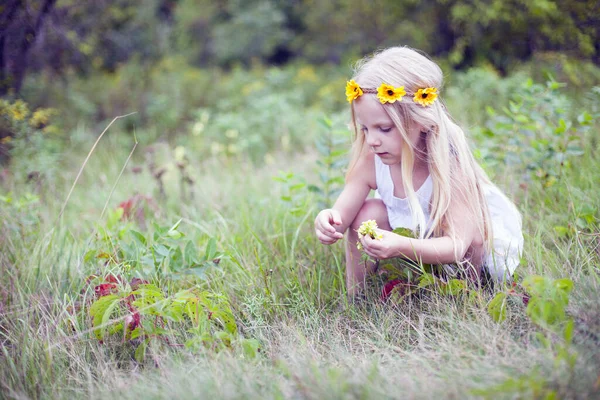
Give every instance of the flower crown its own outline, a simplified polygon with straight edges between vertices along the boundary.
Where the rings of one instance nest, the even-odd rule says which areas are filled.
[[[349,103],[366,93],[377,94],[377,97],[382,104],[398,102],[402,101],[403,97],[407,94],[403,86],[397,87],[384,83],[381,84],[377,89],[371,88],[362,88],[353,80],[349,80],[346,85],[346,96]],[[422,88],[417,90],[413,97],[414,102],[424,107],[428,106],[434,103],[438,96],[437,88],[433,87],[429,87],[427,88]]]

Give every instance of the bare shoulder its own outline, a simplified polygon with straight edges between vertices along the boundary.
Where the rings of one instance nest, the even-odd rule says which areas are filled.
[[[370,151],[363,151],[347,177],[346,183],[366,184],[371,189],[377,189],[376,181],[375,162],[374,157],[376,156]]]

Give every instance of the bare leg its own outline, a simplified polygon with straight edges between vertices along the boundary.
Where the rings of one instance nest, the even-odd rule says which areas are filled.
[[[374,262],[368,262],[366,263],[361,261],[362,252],[356,248],[358,237],[357,230],[364,221],[373,219],[376,220],[378,227],[385,230],[391,230],[385,205],[380,199],[367,199],[360,210],[355,219],[351,224],[347,231],[346,240],[346,276],[347,294],[351,297],[359,293],[364,286],[366,275],[373,270]]]

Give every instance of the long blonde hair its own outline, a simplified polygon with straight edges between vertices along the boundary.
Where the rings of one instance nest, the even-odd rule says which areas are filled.
[[[361,88],[376,88],[383,83],[389,84],[395,87],[403,86],[408,94],[403,101],[385,105],[384,108],[402,136],[404,142],[401,154],[402,183],[410,205],[411,212],[419,227],[419,237],[426,238],[447,235],[455,239],[456,235],[449,221],[450,204],[455,198],[468,199],[469,214],[475,217],[474,223],[484,239],[486,250],[490,248],[493,238],[489,213],[483,185],[491,183],[483,169],[478,165],[469,148],[463,131],[452,119],[439,98],[431,105],[424,107],[413,102],[411,97],[420,88],[435,87],[440,91],[443,84],[443,74],[439,66],[427,57],[408,47],[395,47],[384,50],[362,60],[357,63],[353,78]],[[426,223],[424,213],[417,198],[413,184],[413,173],[415,158],[415,150],[407,135],[410,120],[426,129],[425,140],[428,165],[433,184],[433,191],[430,206],[430,223]],[[365,143],[364,134],[357,129],[353,106],[352,117],[355,133],[352,157],[347,177],[351,175],[356,162],[368,149]]]

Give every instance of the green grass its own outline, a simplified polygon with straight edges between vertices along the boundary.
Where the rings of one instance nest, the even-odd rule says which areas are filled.
[[[1,195],[11,192],[14,202],[0,202],[0,387],[2,398],[205,398],[478,398],[483,390],[492,398],[542,398],[552,391],[560,398],[592,398],[600,395],[600,235],[598,224],[600,204],[596,186],[600,179],[600,153],[593,139],[597,126],[583,140],[584,155],[571,160],[571,168],[563,170],[556,183],[548,188],[535,181],[520,182],[521,170],[494,169],[497,182],[514,198],[523,215],[526,246],[519,276],[538,274],[554,278],[570,278],[574,283],[567,312],[576,324],[572,349],[577,358],[572,369],[536,340],[537,329],[519,301],[508,301],[508,319],[499,324],[490,319],[486,307],[494,293],[484,291],[480,301],[470,302],[461,296],[447,297],[433,291],[396,305],[380,302],[377,282],[368,287],[366,300],[355,304],[345,299],[343,245],[321,246],[313,235],[312,223],[318,210],[316,197],[305,189],[295,191],[292,201],[281,200],[295,182],[318,183],[314,151],[275,159],[273,165],[257,166],[243,159],[190,157],[188,171],[194,178],[192,199],[188,191],[182,199],[179,170],[173,163],[173,150],[168,144],[151,144],[156,162],[167,167],[163,180],[167,198],[160,198],[157,183],[147,168],[149,149],[143,131],[136,133],[140,142],[122,176],[121,172],[134,143],[117,128],[109,131],[89,160],[60,221],[57,216],[92,142],[80,135],[72,150],[65,149],[61,167],[39,185],[16,178],[3,181]],[[135,344],[113,337],[100,344],[93,334],[85,303],[93,296],[84,281],[90,274],[112,272],[133,275],[143,273],[121,265],[83,257],[89,250],[108,251],[128,240],[132,228],[151,238],[153,224],[170,227],[181,218],[180,230],[202,250],[211,236],[226,256],[203,280],[192,278],[173,280],[152,273],[145,276],[171,293],[195,285],[228,297],[241,336],[259,340],[260,350],[256,358],[247,357],[236,342],[231,348],[218,351],[208,348],[193,352],[157,340],[142,363],[134,359]],[[107,223],[118,204],[137,193],[152,197],[152,204],[143,221]],[[190,337],[185,324],[174,324],[170,339]],[[295,175],[288,184],[273,180],[278,172],[293,169]],[[111,232],[110,240],[104,242],[99,234],[104,228]],[[40,200],[18,204],[28,193]],[[584,220],[592,214],[596,222]],[[142,172],[131,172],[138,165]]]

